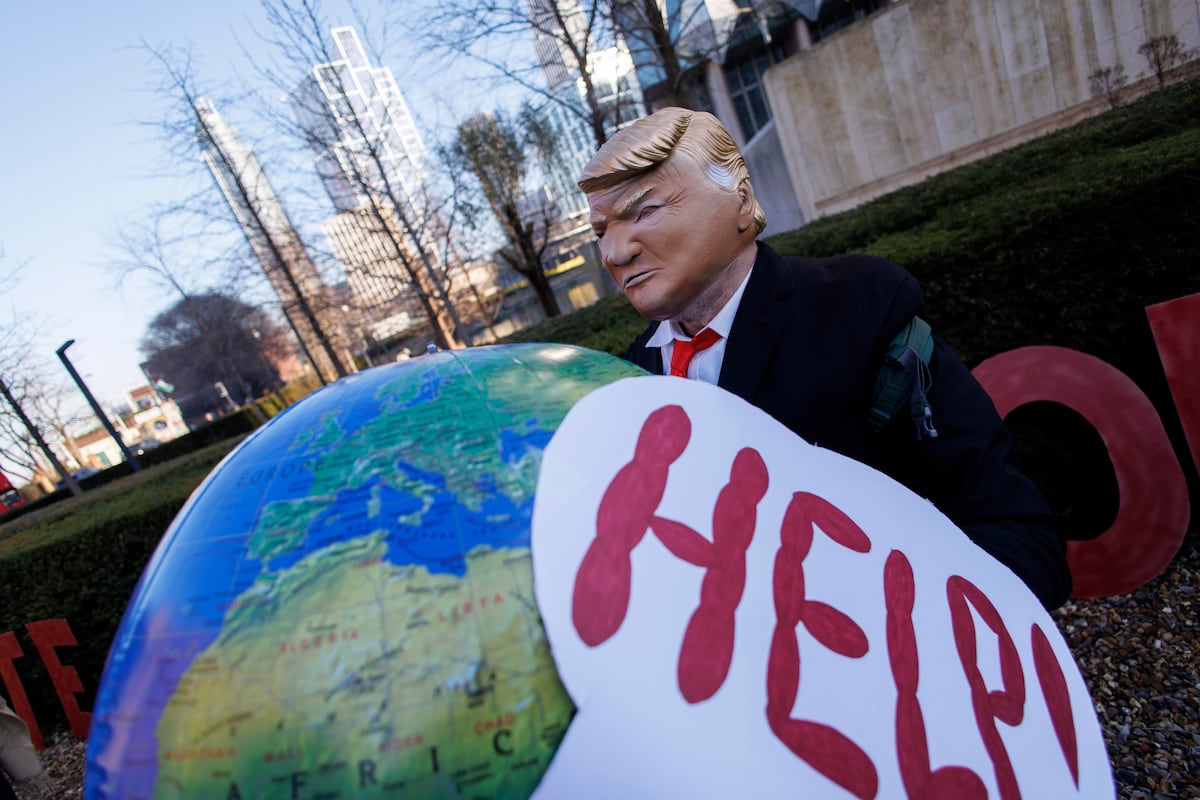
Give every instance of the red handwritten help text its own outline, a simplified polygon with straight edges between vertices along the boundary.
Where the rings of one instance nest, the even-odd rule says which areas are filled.
[[[729,672],[735,641],[735,613],[746,587],[746,554],[755,533],[758,505],[771,485],[766,464],[757,450],[742,447],[733,458],[728,481],[715,498],[711,540],[684,523],[657,514],[667,488],[669,469],[687,449],[692,425],[682,406],[670,405],[654,410],[641,427],[631,460],[619,470],[600,499],[595,534],[576,573],[572,601],[572,624],[583,642],[594,648],[615,635],[626,618],[631,594],[632,552],[649,530],[676,558],[705,570],[699,600],[685,630],[678,661],[678,686],[688,704],[709,699],[720,689]],[[862,627],[841,610],[806,595],[804,567],[818,529],[840,547],[863,554],[871,551],[871,539],[846,513],[816,494],[800,491],[793,493],[783,518],[771,581],[776,620],[766,666],[766,722],[775,737],[802,761],[859,799],[875,798],[880,787],[876,759],[842,731],[822,721],[791,716],[799,694],[802,654],[796,631],[800,625],[824,648],[844,658],[863,658],[871,647]],[[1016,774],[996,723],[1018,727],[1026,720],[1026,672],[1010,632],[990,599],[973,582],[954,574],[946,580],[946,599],[957,653],[972,700],[970,713],[992,767],[1001,798],[1021,797]],[[931,767],[925,719],[918,697],[919,655],[912,615],[916,592],[913,570],[904,552],[892,549],[886,560],[883,577],[888,663],[896,690],[894,754],[906,795],[913,798],[985,798],[988,792],[979,774],[964,766]],[[1035,622],[1030,629],[1034,668],[1054,734],[1076,787],[1080,782],[1075,727],[1065,676],[1043,629]],[[980,669],[974,614],[998,637],[1001,689],[989,691]]]

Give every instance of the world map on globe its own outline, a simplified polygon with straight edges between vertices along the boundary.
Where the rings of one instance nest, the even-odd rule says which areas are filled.
[[[141,578],[115,638],[94,707],[85,785],[85,798],[321,798],[385,796],[525,797],[533,792],[575,713],[556,671],[533,597],[529,521],[544,447],[570,408],[590,390],[643,371],[604,353],[560,345],[527,344],[443,352],[358,373],[318,390],[251,435],[212,472],[178,515]]]

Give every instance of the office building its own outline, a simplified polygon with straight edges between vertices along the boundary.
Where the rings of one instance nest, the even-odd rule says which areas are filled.
[[[598,47],[597,37],[588,34],[587,19],[578,0],[528,0],[530,24],[534,34],[534,48],[548,89],[555,99],[545,107],[545,118],[554,132],[560,148],[559,166],[541,176],[541,182],[565,217],[582,216],[586,211],[586,201],[576,182],[583,168],[597,149],[596,138],[589,121],[585,88],[576,53],[585,54],[588,73],[603,120],[604,133],[609,136],[645,114],[641,91],[636,79],[633,60],[619,35],[611,47]]]
[[[253,149],[243,142],[210,102],[202,99],[196,103],[197,135],[205,161],[236,218],[278,298],[287,320],[298,339],[307,358],[326,380],[333,380],[346,372],[336,352],[339,331],[337,321],[331,314],[327,288],[267,177]]]
[[[428,192],[427,151],[390,67],[372,65],[353,27],[337,27],[331,31],[338,58],[330,62],[314,66],[289,96],[295,116],[314,154],[318,174],[337,214],[321,226],[347,276],[357,323],[371,328],[371,335],[382,338],[408,326],[407,319],[427,319],[450,344],[457,343],[459,323],[450,298],[449,282],[456,265],[443,262],[445,227]]]

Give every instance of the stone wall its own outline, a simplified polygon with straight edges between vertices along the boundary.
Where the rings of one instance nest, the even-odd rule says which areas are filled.
[[[800,211],[796,194],[786,170],[781,168],[785,159],[773,120],[767,124],[751,141],[741,148],[755,192],[756,197],[767,218],[767,226],[760,236],[765,237],[795,229],[803,225],[805,220]]]
[[[1192,62],[1174,73],[1193,73],[1200,48],[1200,0],[904,0],[780,63],[767,72],[765,82],[787,167],[803,217],[807,220],[844,210],[933,174],[1011,146],[1109,108],[1107,98],[1094,96],[1090,76],[1104,68],[1124,68],[1126,98],[1151,90],[1158,84],[1139,47],[1154,36],[1178,35]]]

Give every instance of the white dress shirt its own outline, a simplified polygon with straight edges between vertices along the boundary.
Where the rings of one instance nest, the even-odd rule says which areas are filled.
[[[710,328],[720,335],[720,339],[710,347],[695,354],[688,368],[688,378],[702,381],[712,384],[717,384],[723,362],[728,336],[742,297],[750,276],[751,269],[732,296],[706,327]],[[659,347],[662,353],[663,375],[669,374],[675,340],[689,340],[676,323],[669,321],[659,322],[658,327],[647,342],[646,347]]]

